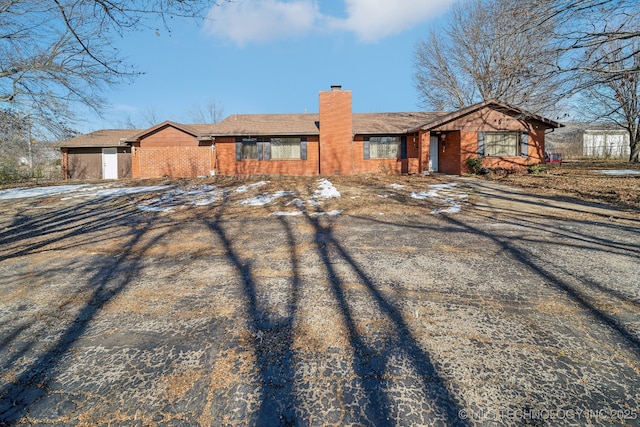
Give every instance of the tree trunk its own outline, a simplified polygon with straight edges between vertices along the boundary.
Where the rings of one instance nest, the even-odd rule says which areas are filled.
[[[635,135],[635,137],[632,135],[630,139],[630,156],[629,161],[633,163],[640,163],[640,133]]]

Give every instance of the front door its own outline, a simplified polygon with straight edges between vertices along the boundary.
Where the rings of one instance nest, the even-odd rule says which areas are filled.
[[[117,179],[118,177],[117,148],[102,148],[103,174],[103,179]]]
[[[430,139],[429,162],[429,171],[434,172],[438,172],[438,143],[439,139],[438,136],[431,136]]]

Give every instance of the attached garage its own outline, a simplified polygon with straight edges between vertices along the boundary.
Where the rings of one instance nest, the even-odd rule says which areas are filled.
[[[89,134],[80,136],[64,142],[60,146],[62,154],[62,171],[63,179],[83,179],[87,180],[98,179],[111,179],[128,178],[132,177],[131,147],[124,143],[124,139],[136,130],[102,130]]]

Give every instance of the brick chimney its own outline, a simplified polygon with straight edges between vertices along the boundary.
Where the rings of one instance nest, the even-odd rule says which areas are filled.
[[[352,111],[352,91],[343,91],[339,85],[332,85],[330,91],[321,91],[319,95],[320,137],[320,174],[327,175],[351,174],[353,165],[353,134]]]

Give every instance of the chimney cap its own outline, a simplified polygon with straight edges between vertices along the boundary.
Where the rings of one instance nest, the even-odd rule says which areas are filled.
[[[331,85],[331,90],[335,90],[333,91],[339,90],[337,91],[341,90],[342,85]]]

